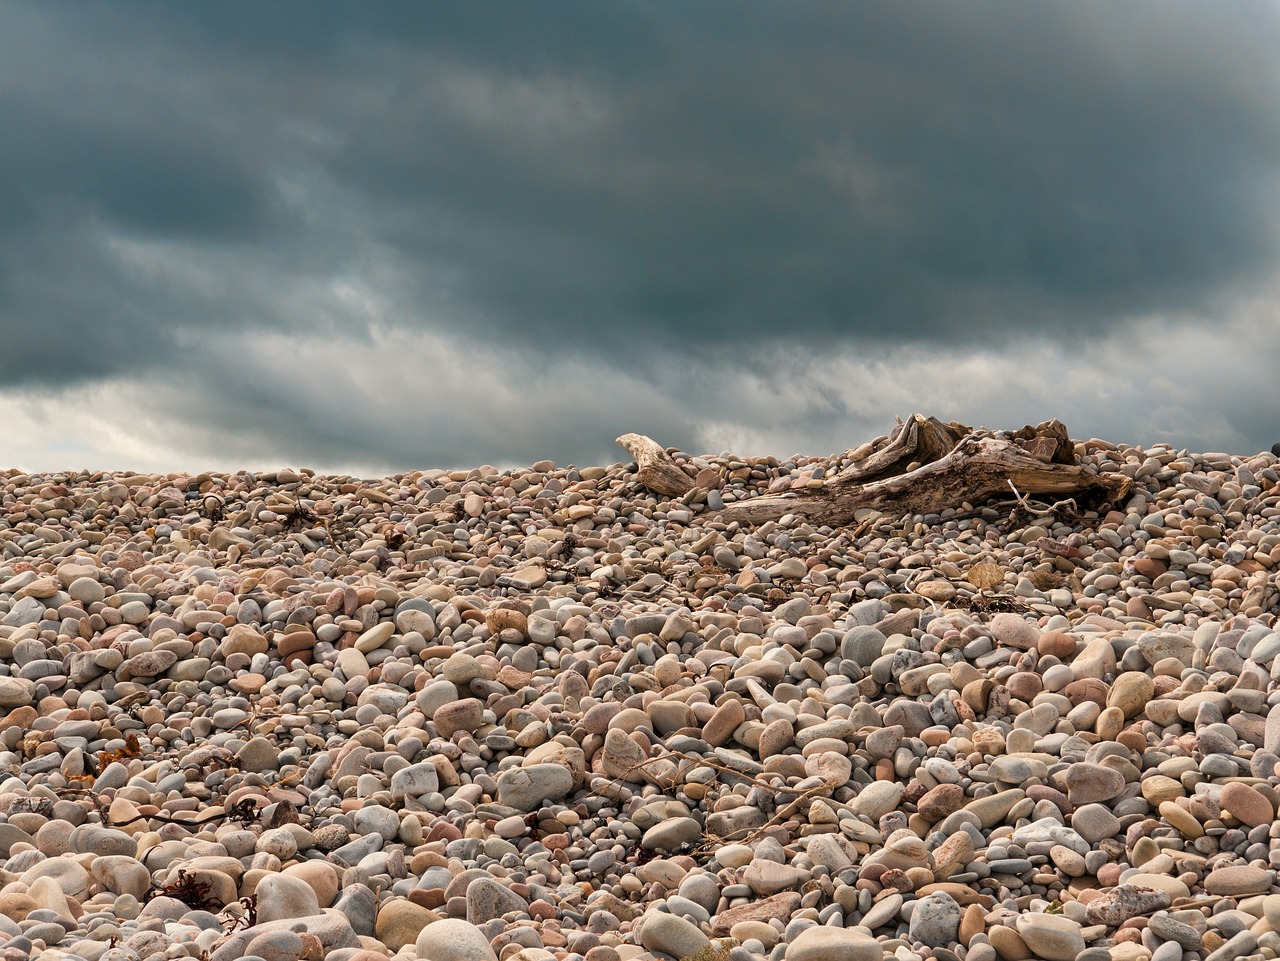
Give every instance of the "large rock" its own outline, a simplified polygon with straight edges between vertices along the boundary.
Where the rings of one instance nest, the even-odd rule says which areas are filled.
[[[249,928],[231,933],[210,955],[210,961],[238,961],[247,955],[247,946],[263,933],[279,931],[290,931],[300,934],[310,934],[319,939],[326,953],[345,948],[357,948],[360,942],[349,921],[338,913],[330,913],[302,919],[290,919],[261,923]],[[478,961],[497,961],[492,957]]]
[[[913,940],[932,947],[946,947],[955,941],[962,914],[962,909],[956,900],[950,895],[944,892],[937,892],[917,901],[911,916],[909,935]]]
[[[444,919],[427,924],[419,934],[414,946],[420,961],[497,961],[497,957],[484,934],[473,925],[461,919]]]
[[[512,912],[528,912],[529,904],[518,895],[492,878],[476,878],[467,887],[465,894],[467,922],[478,925]]]
[[[888,781],[877,781],[867,785],[861,791],[849,804],[851,810],[856,814],[876,821],[896,806],[905,789],[904,784]]]
[[[392,776],[390,787],[393,799],[399,801],[410,797],[415,798],[434,793],[439,790],[439,780],[437,768],[429,761],[422,761],[396,771]]]
[[[1022,650],[1028,650],[1035,647],[1041,632],[1034,622],[1028,620],[1019,614],[1004,612],[994,615],[989,626],[992,637],[1001,645]]]
[[[1126,719],[1135,717],[1143,711],[1154,695],[1154,680],[1148,675],[1142,672],[1130,671],[1119,675],[1113,683],[1107,699],[1107,706],[1120,708]]]
[[[442,706],[436,709],[432,719],[441,736],[447,738],[459,731],[473,732],[482,723],[484,707],[483,703],[474,698],[465,698]]]
[[[883,952],[878,941],[866,935],[850,930],[825,926],[817,926],[801,932],[786,948],[784,961],[882,961]]]
[[[645,779],[640,765],[645,761],[647,756],[640,746],[621,729],[610,728],[605,735],[604,744],[597,762],[602,773],[611,778],[620,778],[631,783],[643,783]]]
[[[268,874],[260,880],[256,889],[257,903],[257,917],[262,922],[310,917],[321,913],[315,890],[304,879],[282,874]]]
[[[547,803],[560,801],[573,789],[574,781],[572,772],[561,766],[552,764],[536,764],[525,767],[511,768],[501,774],[497,781],[498,803],[528,812]]]
[[[8,709],[31,704],[34,699],[35,691],[35,683],[30,680],[9,676],[2,676],[0,680],[0,708]]]
[[[1080,923],[1064,916],[1039,913],[1029,913],[1018,916],[1016,923],[1016,929],[1018,933],[1039,958],[1049,961],[1073,961],[1086,947]]]
[[[1112,800],[1120,795],[1125,787],[1125,780],[1120,772],[1102,765],[1080,761],[1069,765],[1063,777],[1068,790],[1068,796],[1071,803],[1078,806]]]
[[[439,916],[427,908],[402,898],[395,898],[385,904],[377,913],[375,936],[394,953],[406,945],[415,944],[418,937],[428,924],[439,920]]]
[[[1275,872],[1250,865],[1230,865],[1212,870],[1204,879],[1204,889],[1207,894],[1234,897],[1262,894],[1268,894],[1275,879]]]
[[[1110,927],[1116,927],[1133,917],[1169,907],[1173,898],[1166,892],[1143,886],[1126,883],[1107,891],[1087,904],[1086,919],[1091,924],[1104,924]]]
[[[650,911],[643,920],[639,937],[642,945],[649,951],[661,952],[679,958],[684,958],[696,954],[710,944],[709,939],[691,922],[682,917],[658,911]]]
[[[1239,820],[1252,828],[1271,823],[1275,812],[1268,798],[1255,788],[1245,783],[1234,782],[1223,786],[1221,794],[1221,806],[1226,809]]]
[[[669,853],[678,851],[701,841],[703,836],[703,829],[697,820],[689,817],[678,817],[665,820],[655,825],[646,832],[641,841],[641,846],[646,849]]]
[[[788,922],[795,911],[799,909],[801,898],[800,893],[787,891],[770,897],[752,901],[730,908],[713,918],[712,923],[712,934],[718,936],[728,935],[735,924],[746,921],[767,923],[772,920]],[[1280,896],[1277,896],[1277,912],[1280,913]]]
[[[853,661],[863,668],[869,668],[882,654],[886,638],[884,634],[874,627],[861,625],[848,630],[841,641],[840,651],[842,659]]]

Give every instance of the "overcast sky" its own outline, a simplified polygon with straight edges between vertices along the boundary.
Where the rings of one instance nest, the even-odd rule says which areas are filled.
[[[1000,428],[1058,416],[1076,436],[1247,454],[1280,440],[1280,9],[1272,2],[843,3],[369,2],[0,2],[0,468],[186,470],[294,465],[371,475],[435,466],[611,463],[627,457],[612,441],[629,430],[696,452],[825,454],[858,445],[914,411]]]

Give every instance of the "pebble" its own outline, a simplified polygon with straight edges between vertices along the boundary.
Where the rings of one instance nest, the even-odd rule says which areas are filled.
[[[707,948],[710,942],[694,923],[684,918],[671,914],[660,912],[650,912],[644,917],[640,931],[640,941],[646,949],[664,953],[679,958],[690,957]]]
[[[1040,913],[1026,913],[1018,916],[1015,929],[1035,955],[1045,961],[1074,961],[1085,949],[1085,943],[1080,922],[1065,916]]]
[[[426,925],[419,934],[415,943],[416,955],[425,961],[497,961],[497,956],[491,947],[488,939],[475,925],[460,919],[445,918]]]
[[[632,466],[416,471],[371,481],[292,470],[234,474],[0,473],[0,869],[0,952],[121,961],[112,954],[372,961],[392,954],[421,961],[623,961],[645,951],[682,956],[723,945],[733,961],[902,957],[1176,959],[1186,950],[1217,960],[1280,947],[1250,930],[1259,914],[1278,926],[1280,843],[1270,837],[1280,786],[1274,576],[1280,561],[1280,481],[1275,454],[1238,457],[1086,442],[1076,446],[1088,469],[1128,476],[1134,488],[1115,509],[1009,520],[1007,509],[911,516],[864,515],[853,528],[827,529],[798,515],[764,525],[723,525],[701,494],[675,501],[638,486]],[[675,455],[724,506],[845,470],[850,459]],[[229,930],[247,895],[257,896],[257,925]],[[999,574],[979,595],[968,573],[986,563]]]
[[[955,942],[957,935],[962,913],[961,907],[951,895],[945,892],[938,892],[926,896],[916,901],[911,916],[909,927],[909,936],[914,940],[930,947],[944,947]]]
[[[1214,869],[1206,875],[1203,882],[1205,891],[1210,894],[1234,897],[1268,893],[1275,880],[1275,871],[1262,869],[1249,864],[1237,864]]]
[[[812,927],[803,931],[786,946],[784,961],[881,961],[883,954],[880,944],[876,940],[858,933],[830,927]]]
[[[1172,897],[1164,891],[1149,887],[1126,883],[1109,889],[1087,903],[1086,916],[1091,924],[1104,924],[1110,927],[1117,927],[1131,918],[1170,906]]]
[[[1275,811],[1271,801],[1261,792],[1250,785],[1239,782],[1233,782],[1225,785],[1222,789],[1220,797],[1220,805],[1243,823],[1252,827],[1257,827],[1271,823],[1275,815]]]

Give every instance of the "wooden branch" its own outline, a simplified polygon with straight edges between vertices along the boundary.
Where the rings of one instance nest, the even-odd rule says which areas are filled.
[[[1121,474],[1096,474],[1076,464],[1065,426],[1055,420],[1006,436],[983,431],[962,433],[940,456],[930,456],[964,427],[914,415],[885,447],[832,478],[821,489],[759,497],[733,504],[720,513],[721,521],[757,525],[792,513],[822,525],[841,526],[852,522],[858,510],[871,509],[890,514],[927,514],[1008,497],[1010,483],[1022,494],[1049,494],[1080,498],[1102,504],[1115,502],[1127,496],[1132,482]],[[891,473],[916,463],[920,466],[905,472]],[[862,484],[860,478],[877,478]]]
[[[627,433],[617,438],[616,443],[628,451],[637,462],[637,476],[640,483],[657,493],[669,496],[682,496],[694,487],[694,482],[655,441],[646,436],[633,433]]]
[[[831,483],[863,483],[906,473],[911,463],[917,462],[921,465],[942,458],[951,451],[962,438],[970,433],[970,427],[953,422],[947,425],[936,418],[915,414],[897,429],[895,436],[883,447],[859,459],[855,451],[855,462],[832,478]]]

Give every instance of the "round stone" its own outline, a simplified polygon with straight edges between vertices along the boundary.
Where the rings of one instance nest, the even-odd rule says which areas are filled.
[[[1080,923],[1062,915],[1051,915],[1040,913],[1026,913],[1018,916],[1016,923],[1016,930],[1037,957],[1049,961],[1074,961],[1086,948]]]
[[[879,942],[865,934],[824,926],[807,928],[787,944],[784,961],[882,961],[883,954]]]
[[[1223,786],[1220,797],[1221,806],[1246,825],[1256,827],[1273,822],[1275,812],[1270,801],[1257,789],[1247,784],[1239,782],[1232,782]]]

